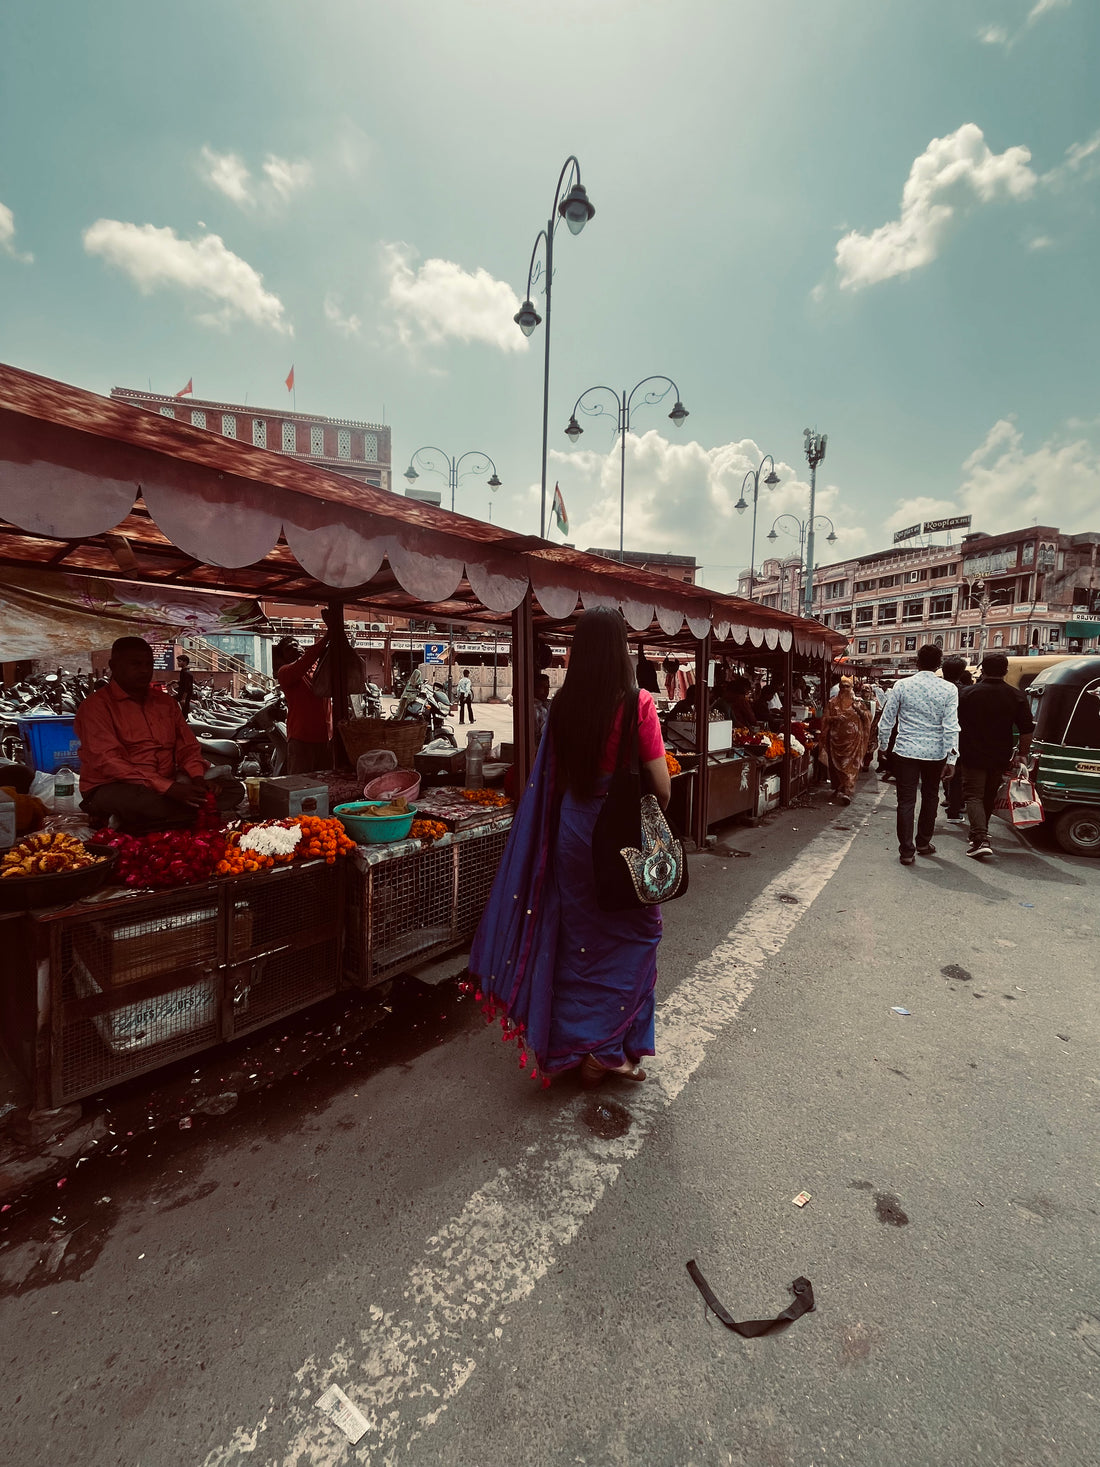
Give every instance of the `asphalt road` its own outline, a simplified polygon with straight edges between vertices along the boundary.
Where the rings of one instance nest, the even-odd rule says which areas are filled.
[[[959,829],[940,830],[936,857],[902,869],[892,839],[892,796],[867,779],[853,806],[785,811],[756,830],[730,828],[727,852],[694,857],[690,897],[666,909],[657,1058],[646,1086],[584,1095],[568,1082],[540,1091],[451,986],[396,985],[373,1043],[341,1065],[277,1086],[222,1117],[201,1117],[171,1144],[96,1161],[19,1213],[0,1251],[0,1351],[8,1459],[85,1467],[311,1467],[346,1462],[441,1467],[604,1467],[757,1467],[1077,1464],[1096,1459],[1100,1341],[1095,993],[1100,865],[1027,847],[998,825],[994,862],[968,862]],[[709,1318],[684,1266],[693,1257],[738,1320],[778,1314],[797,1275],[810,1277],[818,1307],[781,1333],[746,1341]],[[333,1382],[363,1411],[368,1429],[355,1447],[315,1404]]]

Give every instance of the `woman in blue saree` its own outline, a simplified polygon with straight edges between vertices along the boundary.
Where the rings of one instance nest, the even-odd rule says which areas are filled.
[[[630,699],[637,702],[638,756],[644,785],[666,807],[671,790],[659,723],[651,694],[638,689],[623,619],[616,609],[594,608],[577,620],[565,683],[551,703],[547,728],[471,951],[469,988],[476,993],[489,1023],[499,1019],[505,1038],[519,1046],[521,1066],[546,1085],[554,1074],[579,1067],[582,1083],[595,1086],[609,1077],[644,1081],[638,1059],[654,1053],[656,957],[662,929],[659,906],[606,912],[595,904],[592,835],[618,756],[624,711]]]

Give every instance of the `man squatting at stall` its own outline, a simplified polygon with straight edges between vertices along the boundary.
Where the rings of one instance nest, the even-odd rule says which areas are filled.
[[[88,696],[77,710],[74,730],[80,746],[82,806],[91,814],[104,817],[115,816],[123,826],[189,825],[212,787],[220,808],[234,810],[244,796],[243,786],[235,779],[206,780],[208,767],[174,697],[152,688],[153,658],[152,648],[139,637],[122,637],[111,646],[109,684]]]

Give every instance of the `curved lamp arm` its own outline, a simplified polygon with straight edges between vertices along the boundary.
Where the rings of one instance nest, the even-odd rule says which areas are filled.
[[[454,460],[441,449],[435,446],[426,445],[419,448],[411,455],[409,466],[404,475],[411,483],[418,475],[415,468],[416,461],[420,460],[425,470],[439,473],[449,479],[454,470]],[[422,455],[437,454],[442,459],[447,467],[441,468]]]
[[[681,421],[688,413],[682,409],[679,390],[673,379],[662,374],[654,374],[640,381],[631,390],[625,404],[624,413],[627,428],[629,429],[630,413],[635,393],[649,382],[661,382],[667,384],[661,392],[651,391],[647,392],[643,400],[645,405],[655,405],[665,398],[670,390],[676,394],[676,406],[683,411],[677,421]]]
[[[592,394],[603,392],[609,394],[616,404],[616,415],[621,427],[621,417],[623,409],[623,400],[618,392],[606,385],[600,384],[591,387],[582,392],[575,403],[567,426],[564,431],[574,441],[583,431],[578,422],[576,416],[578,410],[584,411],[587,416],[611,416],[606,408],[599,405],[588,407],[583,406],[584,400]]]
[[[492,470],[492,476],[489,480],[489,487],[493,489],[500,487],[500,482],[497,469],[494,461],[488,454],[477,450],[469,450],[454,461],[454,469],[456,482],[460,482],[463,476],[459,471],[459,467],[465,459],[470,458],[478,460],[464,472],[483,476],[487,470]]]

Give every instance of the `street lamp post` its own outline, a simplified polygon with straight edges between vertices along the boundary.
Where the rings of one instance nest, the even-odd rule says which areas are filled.
[[[530,336],[543,319],[536,311],[531,299],[533,287],[537,277],[539,243],[544,244],[545,260],[544,278],[545,312],[541,477],[540,536],[546,538],[548,417],[548,401],[554,236],[559,218],[564,218],[571,233],[577,236],[594,214],[594,209],[581,182],[580,165],[575,156],[569,155],[560,172],[549,218],[545,227],[536,237],[530,261],[525,298],[520,309],[513,318],[525,335]],[[571,176],[573,184],[563,198],[563,189]]]
[[[648,384],[658,382],[666,384],[661,391],[649,390],[641,401],[650,406],[664,400],[670,391],[676,394],[675,405],[667,416],[678,428],[689,415],[680,398],[679,389],[671,378],[661,375],[652,375],[637,383],[628,394],[625,390],[620,394],[610,387],[598,385],[585,390],[576,401],[565,433],[574,443],[583,431],[575,416],[579,409],[589,416],[611,416],[607,409],[597,402],[594,406],[583,406],[584,399],[595,393],[608,393],[616,404],[617,431],[621,436],[620,491],[620,562],[624,556],[625,500],[625,458],[626,438],[630,428],[630,416],[635,393]]]
[[[755,540],[759,489],[764,465],[770,463],[772,468],[763,481],[767,488],[773,489],[780,481],[775,471],[774,458],[769,454],[764,457],[758,468],[747,472],[742,484],[740,497],[734,507],[737,513],[743,514],[748,507],[744,494],[747,486],[751,481],[753,488],[752,508],[753,512],[748,597],[751,602],[753,598],[755,575]]]
[[[439,474],[447,479],[450,490],[450,509],[454,512],[457,486],[464,474],[484,475],[487,469],[493,470],[486,484],[494,493],[501,485],[495,464],[489,455],[479,451],[471,450],[456,458],[433,446],[422,446],[413,453],[404,476],[411,487],[420,476],[414,464],[419,459],[425,470]],[[451,697],[453,680],[453,622],[448,620],[448,633],[447,692]],[[465,459],[475,460],[465,471],[460,468]]]
[[[786,513],[779,516],[774,520],[770,531],[766,538],[773,543],[778,539],[777,528],[793,536],[797,534],[799,542],[799,561],[803,565],[803,549],[816,529],[828,526],[830,532],[827,537],[827,543],[832,545],[838,542],[835,527],[830,517],[821,514],[800,522],[793,514]]]
[[[804,432],[804,450],[811,469],[811,478],[806,556],[806,573],[803,614],[808,620],[813,618],[814,525],[817,464],[824,460],[828,436],[807,428]]]

